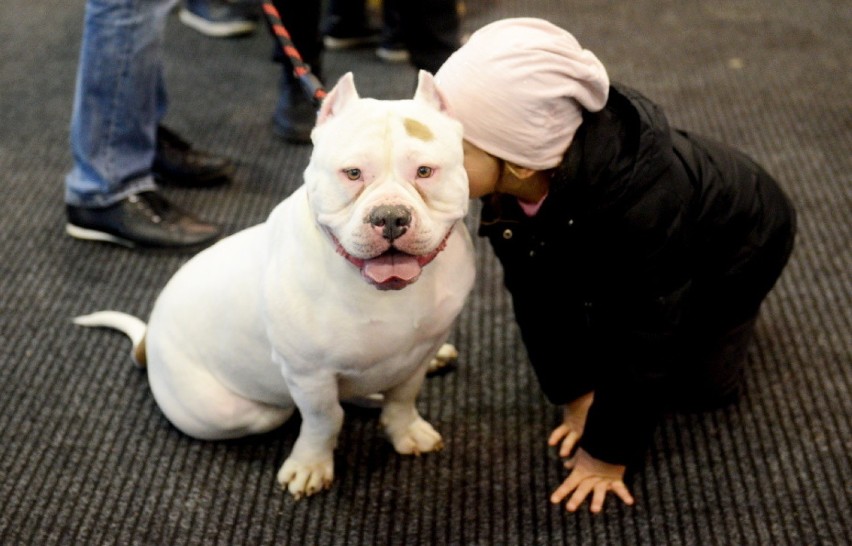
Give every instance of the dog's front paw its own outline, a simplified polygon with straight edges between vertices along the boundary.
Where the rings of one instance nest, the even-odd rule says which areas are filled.
[[[419,455],[422,453],[437,451],[443,448],[443,443],[441,435],[428,422],[419,417],[403,429],[396,429],[392,426],[388,426],[386,429],[392,443],[397,452],[404,455]]]
[[[296,460],[292,456],[284,462],[277,475],[277,480],[282,488],[289,491],[297,501],[304,496],[309,496],[330,487],[333,479],[333,460],[329,458],[308,463]]]

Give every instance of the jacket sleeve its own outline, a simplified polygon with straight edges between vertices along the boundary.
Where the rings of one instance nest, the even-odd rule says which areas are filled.
[[[635,462],[647,448],[660,413],[660,404],[666,380],[680,363],[682,334],[693,290],[689,247],[690,231],[687,219],[689,188],[673,192],[674,185],[664,181],[673,171],[664,171],[656,184],[649,185],[634,205],[599,225],[603,243],[597,250],[594,262],[603,265],[597,278],[589,280],[596,288],[590,302],[589,312],[594,350],[587,355],[589,364],[597,370],[594,401],[590,409],[580,446],[594,457],[610,463],[627,465]],[[608,228],[612,230],[607,234],[601,233]]]
[[[523,298],[516,298],[516,314],[528,355],[543,393],[553,404],[565,404],[591,391],[595,393],[580,446],[594,457],[613,464],[633,464],[649,446],[659,416],[663,381],[669,370],[675,346],[665,322],[678,306],[679,290],[671,295],[673,308],[669,310],[661,300],[655,300],[654,313],[649,313],[642,332],[604,328],[598,331],[588,329],[585,323],[596,321],[597,309],[583,304],[560,307],[558,320],[554,319],[552,306],[548,314],[537,308],[552,304],[554,300],[533,300],[539,303],[531,305]]]
[[[624,264],[625,277],[610,278],[610,290],[593,303],[590,313],[593,326],[595,351],[589,355],[589,364],[598,370],[595,386],[595,397],[589,413],[580,446],[594,457],[610,463],[627,465],[636,462],[650,443],[667,385],[673,371],[684,364],[681,357],[686,314],[692,296],[693,284],[682,262],[685,255],[683,233],[676,221],[658,229],[666,236],[645,235],[659,243],[642,245],[644,252],[633,261]],[[630,233],[641,238],[641,232],[638,228]],[[658,218],[666,216],[664,209],[660,208]],[[620,255],[630,255],[626,250]]]
[[[590,338],[585,335],[587,319],[583,306],[560,299],[565,295],[557,292],[532,296],[529,291],[512,291],[515,316],[527,353],[543,393],[552,404],[566,404],[595,389],[597,370],[589,364],[594,350]]]
[[[659,415],[659,397],[654,395],[650,390],[638,388],[636,384],[625,381],[617,376],[601,384],[595,391],[594,400],[590,408],[585,428],[579,446],[593,457],[612,464],[629,465],[635,464],[649,446]]]

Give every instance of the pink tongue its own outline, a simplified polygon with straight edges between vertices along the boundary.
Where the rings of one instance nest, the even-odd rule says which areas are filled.
[[[378,283],[383,283],[396,278],[406,281],[410,281],[416,278],[421,272],[421,267],[414,256],[402,254],[386,254],[366,261],[362,272],[369,278]]]

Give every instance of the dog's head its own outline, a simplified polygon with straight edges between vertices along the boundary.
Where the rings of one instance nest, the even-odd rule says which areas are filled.
[[[463,167],[462,125],[450,116],[447,105],[428,72],[421,71],[415,96],[411,100],[385,101],[359,98],[351,72],[344,75],[323,101],[312,136],[314,150],[304,176],[309,201],[317,221],[339,254],[360,270],[364,279],[381,289],[400,289],[416,281],[422,270],[443,248],[454,226],[467,213],[469,194],[467,175]]]

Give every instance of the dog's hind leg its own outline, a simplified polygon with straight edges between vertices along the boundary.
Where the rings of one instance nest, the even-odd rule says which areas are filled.
[[[248,399],[233,392],[226,387],[207,370],[191,363],[175,365],[168,369],[159,369],[155,361],[149,364],[148,378],[152,392],[160,408],[172,424],[187,435],[204,440],[219,440],[230,439],[268,432],[281,426],[295,412],[295,406],[277,406]]]

